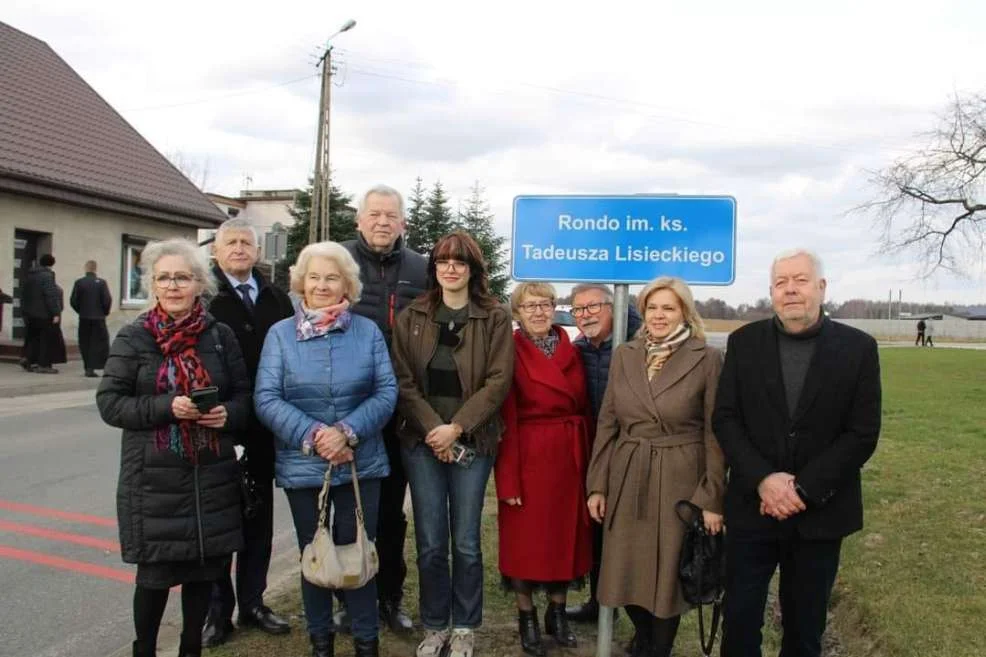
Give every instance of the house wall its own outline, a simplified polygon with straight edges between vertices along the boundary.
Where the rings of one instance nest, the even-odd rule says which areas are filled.
[[[66,341],[76,342],[77,316],[67,303],[74,281],[83,275],[86,260],[95,260],[98,265],[98,275],[107,281],[113,298],[113,308],[108,320],[111,335],[139,314],[145,304],[123,302],[124,250],[124,235],[138,236],[152,241],[174,237],[183,237],[195,240],[196,228],[178,226],[132,216],[79,207],[58,202],[15,195],[0,192],[0,288],[16,297],[14,286],[14,236],[17,229],[51,234],[51,251],[56,260],[54,268],[57,282],[63,288],[66,310],[62,317],[63,331]],[[3,308],[3,329],[0,333],[0,340],[12,341],[13,318],[11,305],[5,304]]]
[[[835,320],[859,329],[876,337],[885,338],[907,339],[914,340],[917,334],[917,319],[910,318],[897,320],[859,319],[841,319]],[[986,339],[986,321],[972,321],[958,317],[946,316],[941,320],[933,320],[935,338],[971,339]]]

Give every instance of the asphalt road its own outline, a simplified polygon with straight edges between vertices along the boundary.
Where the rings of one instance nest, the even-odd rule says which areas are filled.
[[[115,489],[119,460],[119,431],[103,424],[94,405],[92,390],[0,400],[0,593],[0,653],[5,657],[106,657],[117,652],[128,655],[133,636],[131,617],[134,569],[120,560],[115,514]],[[283,493],[275,492],[275,561],[269,580],[284,579],[296,564],[297,552],[290,515]],[[164,651],[180,629],[179,595],[173,591],[159,645]]]

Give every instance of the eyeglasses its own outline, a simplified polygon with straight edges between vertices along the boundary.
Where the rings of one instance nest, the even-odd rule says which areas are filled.
[[[582,306],[573,306],[570,311],[573,317],[577,318],[586,315],[594,315],[599,314],[603,307],[612,304],[611,302],[593,302]]]
[[[456,260],[435,260],[436,269],[445,271],[464,272],[469,266],[467,262]]]
[[[166,274],[162,274],[156,275],[153,279],[154,284],[159,288],[164,289],[171,287],[172,282],[179,289],[186,289],[192,284],[195,279],[193,275],[180,273],[173,276]]]
[[[553,302],[531,302],[518,305],[518,308],[527,314],[533,314],[537,311],[548,313],[552,311],[556,304]]]

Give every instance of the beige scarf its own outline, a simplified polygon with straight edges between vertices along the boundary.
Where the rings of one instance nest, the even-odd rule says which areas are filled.
[[[677,349],[682,344],[691,337],[691,328],[686,324],[682,323],[676,330],[666,337],[661,339],[655,339],[647,335],[645,344],[647,351],[647,365],[648,379],[652,380],[662,368],[666,362]]]

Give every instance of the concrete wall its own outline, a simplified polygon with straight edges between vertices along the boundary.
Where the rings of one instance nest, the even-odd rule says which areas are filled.
[[[66,311],[62,317],[64,338],[69,342],[76,342],[77,316],[67,303],[74,281],[83,275],[85,261],[94,259],[98,264],[98,275],[107,280],[113,299],[113,309],[108,320],[111,335],[143,310],[143,304],[122,304],[123,235],[139,236],[152,240],[181,237],[195,240],[196,230],[126,215],[78,207],[51,201],[0,193],[0,288],[14,295],[14,230],[19,229],[51,234],[52,253],[57,261],[54,267],[57,282],[64,290]],[[3,330],[0,339],[9,342],[12,338],[13,318],[11,305],[4,304]]]
[[[914,340],[917,333],[917,319],[883,320],[851,319],[838,319],[837,321],[847,324],[880,338],[893,338]],[[935,338],[970,339],[986,339],[986,321],[971,321],[964,319],[946,316],[941,320],[933,320]]]

